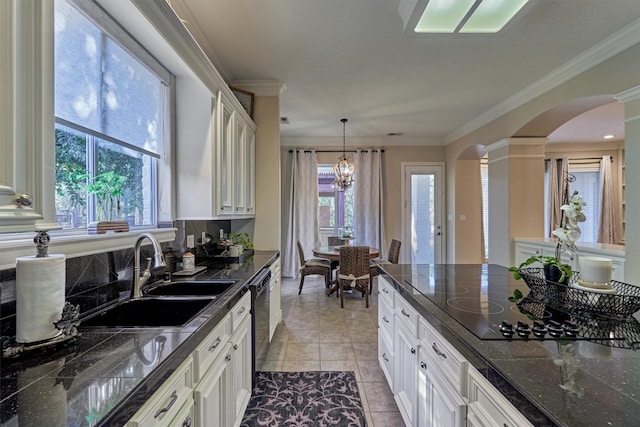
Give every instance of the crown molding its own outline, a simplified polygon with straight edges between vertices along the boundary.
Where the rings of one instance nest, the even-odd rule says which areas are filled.
[[[640,99],[640,86],[636,86],[636,87],[629,89],[618,94],[613,96],[616,98],[616,99],[623,103],[626,103]]]
[[[496,105],[483,114],[448,135],[444,138],[446,145],[466,135],[517,108],[546,92],[554,88],[640,42],[640,19],[633,22],[580,54],[560,67]]]
[[[286,84],[278,80],[236,80],[231,83],[232,86],[247,90],[254,93],[257,96],[280,96],[286,89]]]

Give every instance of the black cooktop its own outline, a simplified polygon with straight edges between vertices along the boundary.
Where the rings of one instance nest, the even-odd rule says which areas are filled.
[[[532,297],[524,281],[514,279],[512,273],[502,266],[491,264],[472,265],[458,264],[440,264],[434,265],[391,266],[387,269],[396,279],[400,279],[434,303],[480,339],[487,340],[552,340],[565,339],[590,340],[614,347],[635,348],[640,347],[640,324],[634,318],[613,320],[600,317],[587,317],[559,310]],[[509,300],[517,288],[525,296],[516,303]]]

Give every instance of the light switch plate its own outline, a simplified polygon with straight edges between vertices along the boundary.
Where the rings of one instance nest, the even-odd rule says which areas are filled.
[[[188,248],[192,248],[195,246],[194,243],[194,235],[187,235],[186,240],[186,247]]]

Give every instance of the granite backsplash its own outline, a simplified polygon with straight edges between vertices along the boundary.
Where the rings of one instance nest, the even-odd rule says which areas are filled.
[[[75,305],[79,305],[81,314],[95,309],[129,294],[132,284],[134,255],[133,248],[129,249],[118,250],[66,259],[66,300]],[[7,339],[14,338],[16,333],[16,269],[12,268],[0,271],[0,332],[3,342]],[[146,268],[145,258],[153,255],[151,246],[143,246],[141,254],[141,268]],[[151,281],[160,280],[164,275],[164,268],[152,269],[153,276]],[[162,243],[163,251],[167,251],[170,244]]]

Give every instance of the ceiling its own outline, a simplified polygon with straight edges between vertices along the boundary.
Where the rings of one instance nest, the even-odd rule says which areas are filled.
[[[538,0],[501,33],[492,35],[425,35],[417,37],[403,37],[403,20],[398,13],[399,0],[172,0],[171,4],[227,82],[277,82],[284,89],[280,96],[280,114],[290,122],[281,126],[281,137],[299,144],[309,140],[326,145],[341,144],[342,129],[341,118],[348,118],[346,138],[387,144],[445,144],[464,133],[472,124],[549,76],[553,72],[629,25],[640,27],[640,0]],[[624,131],[622,106],[614,104],[596,109],[573,128],[568,124],[554,133],[552,140],[573,141],[580,132],[579,140],[583,142],[601,141],[604,134]],[[402,133],[390,138],[389,133]]]

